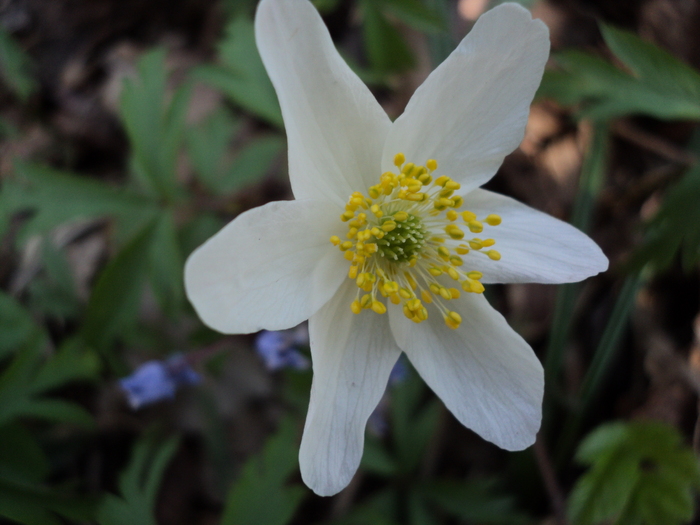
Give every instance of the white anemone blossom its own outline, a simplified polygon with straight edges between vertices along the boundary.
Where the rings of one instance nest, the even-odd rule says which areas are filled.
[[[478,188],[494,175],[504,159],[521,142],[531,103],[549,53],[548,28],[518,4],[504,4],[484,14],[455,50],[415,92],[402,115],[392,122],[367,88],[340,57],[319,14],[308,0],[261,0],[254,23],[259,51],[280,100],[288,141],[289,173],[295,200],[270,203],[243,213],[190,255],[185,272],[187,295],[204,323],[225,334],[288,329],[308,318],[314,379],[299,457],[303,481],[319,495],[334,495],[349,483],[361,460],[366,421],[382,397],[388,377],[402,350],[421,376],[461,423],[505,450],[520,450],[532,444],[540,425],[544,370],[531,348],[485,300],[483,284],[524,282],[557,283],[578,281],[607,269],[608,261],[593,240],[571,226],[502,195]]]

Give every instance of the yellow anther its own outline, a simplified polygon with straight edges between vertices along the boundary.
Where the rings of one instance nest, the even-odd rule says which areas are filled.
[[[449,250],[449,249],[444,246],[440,246],[437,250],[438,255],[445,260],[449,260],[449,258],[451,254]]]
[[[416,193],[412,193],[408,194],[405,196],[405,200],[407,200],[415,202],[421,202],[427,198],[427,194],[423,193],[424,192],[420,192]]]
[[[457,329],[461,323],[462,320],[460,315],[456,312],[450,310],[445,317],[445,322],[448,327],[452,329]]]
[[[371,295],[370,294],[366,294],[362,296],[360,300],[360,304],[362,308],[367,309],[371,308],[374,301],[373,300]]]
[[[404,164],[405,160],[405,155],[402,153],[397,153],[394,158],[394,165],[398,167],[402,166]]]
[[[338,246],[340,244],[341,240],[339,237],[335,235],[330,237],[330,241],[334,246]]]
[[[467,211],[463,211],[462,214],[463,220],[467,223],[472,222],[470,221],[476,220],[476,216],[473,212]]]
[[[340,216],[341,220],[341,221],[346,222],[353,218],[354,217],[354,213],[350,211],[346,211]]]
[[[497,242],[493,239],[487,239],[482,241],[482,245],[485,247],[489,247],[494,245]]]
[[[483,245],[481,241],[477,239],[473,239],[467,242],[469,243],[469,244],[472,249],[476,250],[480,250],[483,246]]]
[[[450,189],[442,189],[438,194],[439,197],[446,198],[451,198],[454,192],[454,190]],[[451,204],[449,205],[452,205],[454,201],[451,200]]]
[[[501,224],[502,220],[500,216],[496,214],[490,214],[485,218],[485,222],[490,225],[493,226],[497,226]]]
[[[436,186],[440,186],[444,187],[444,186],[447,182],[451,180],[450,178],[444,175],[435,179],[434,183]]]
[[[461,196],[457,195],[452,197],[453,203],[453,207],[455,208],[459,208],[461,207],[463,203],[463,199]]]
[[[450,291],[446,288],[445,287],[441,287],[439,293],[442,298],[446,300],[451,300],[452,298]]]
[[[424,302],[430,305],[433,301],[432,297],[429,291],[425,290],[424,289],[421,293],[421,297]]]
[[[390,232],[397,228],[397,224],[393,221],[388,221],[383,224],[382,223],[381,229],[385,232]]]
[[[380,197],[381,192],[379,188],[375,186],[373,186],[369,188],[368,192],[371,198],[376,199]]]
[[[414,315],[412,311],[410,309],[407,304],[404,304],[403,307],[403,312],[405,316],[406,317],[411,320],[413,320]]]
[[[430,283],[429,288],[431,292],[435,294],[439,294],[440,292],[441,287],[439,284],[435,283]]]
[[[434,171],[437,169],[438,165],[437,161],[434,159],[429,159],[426,163],[427,170]]]
[[[428,270],[430,274],[436,277],[441,275],[444,273],[443,272],[440,268],[434,267],[432,267],[428,269]]]
[[[382,314],[386,313],[386,307],[382,302],[374,300],[370,308],[377,314]]]
[[[352,261],[354,257],[354,253],[350,251],[345,251],[344,254],[344,258],[349,261]]]
[[[365,224],[367,221],[367,215],[364,213],[362,212],[357,215],[357,219],[359,220],[361,224]]]
[[[482,278],[483,276],[483,274],[481,272],[477,271],[469,271],[471,272],[467,273],[467,277],[474,280],[478,280]]]
[[[377,252],[378,250],[378,245],[375,243],[370,243],[365,245],[365,250],[368,254],[372,254]]]
[[[368,274],[364,273],[361,273],[357,276],[356,281],[356,285],[361,288],[363,286],[367,279],[366,276]]]
[[[456,224],[450,224],[445,227],[445,231],[452,239],[456,240],[460,240],[464,237],[464,233]]]
[[[400,221],[401,222],[406,220],[409,218],[409,214],[407,212],[403,211],[399,211],[393,215],[393,219],[396,221]]]
[[[453,267],[449,267],[447,271],[447,274],[454,280],[459,280],[460,278],[460,276],[458,272]]]
[[[419,176],[418,177],[418,181],[419,179],[424,186],[428,185],[432,182],[432,178],[429,174],[425,173]]]
[[[353,264],[354,265],[351,265],[348,272],[348,276],[350,279],[354,279],[357,277],[358,271],[358,266]]]
[[[451,180],[447,182],[444,187],[447,189],[453,190],[457,190],[461,188],[461,185],[455,181]]]
[[[394,294],[390,295],[390,300],[392,303],[392,304],[396,305],[400,304],[401,300],[401,299],[398,294]]]
[[[413,297],[414,295],[411,291],[403,287],[401,287],[398,292],[400,297],[404,299],[409,299]]]
[[[401,170],[402,173],[405,174],[410,172],[414,168],[415,164],[410,162],[408,163],[406,163]]]
[[[385,281],[384,286],[388,293],[390,294],[394,294],[399,292],[399,284],[394,281]]]
[[[455,250],[458,254],[463,255],[468,254],[470,250],[466,245],[459,245]]]
[[[404,272],[404,276],[413,290],[417,289],[417,283],[413,277],[409,272]]]
[[[462,265],[464,260],[460,257],[456,255],[453,255],[449,257],[449,262],[453,265],[458,267]],[[459,248],[457,248],[458,252]]]
[[[351,309],[354,314],[359,314],[363,308],[358,300],[354,300],[351,304]]]
[[[413,319],[417,322],[419,322],[424,321],[428,319],[428,312],[426,308],[425,307],[421,307],[416,313],[417,320]]]
[[[347,234],[347,238],[352,239],[356,237],[358,232],[358,229],[356,228],[349,228],[349,230]]]
[[[469,279],[462,282],[462,287],[464,291],[474,293],[483,293],[484,287],[482,283],[477,280]]]
[[[379,205],[375,204],[373,204],[370,208],[370,210],[376,217],[381,218],[383,215],[383,213],[380,208]]]
[[[416,298],[410,300],[406,303],[410,310],[414,312],[421,308],[422,304],[420,299]]]
[[[469,222],[468,221],[467,225],[469,229],[472,233],[479,233],[483,231],[483,225],[480,221],[474,220]]]
[[[454,203],[451,199],[444,197],[438,198],[435,204],[438,205],[438,204],[442,207],[451,207]]]
[[[340,250],[344,251],[348,250],[353,247],[353,243],[350,241],[343,241],[339,246]]]
[[[436,243],[445,243],[445,238],[436,236],[431,238],[430,241]]]
[[[458,299],[461,295],[461,294],[458,289],[454,288],[450,288],[448,289],[449,291],[452,299]]]
[[[490,250],[487,252],[486,253],[491,260],[497,261],[501,259],[501,255],[498,251],[494,250]]]
[[[378,228],[376,227],[372,227],[370,231],[372,235],[378,238],[382,238],[384,236],[384,232]]]
[[[455,221],[458,217],[459,216],[457,212],[454,210],[449,210],[446,214],[447,219],[451,221]]]

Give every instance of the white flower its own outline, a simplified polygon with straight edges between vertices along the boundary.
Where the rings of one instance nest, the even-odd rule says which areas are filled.
[[[523,282],[556,283],[577,281],[607,269],[607,259],[588,237],[571,226],[508,198],[479,188],[494,175],[506,155],[520,145],[531,101],[540,81],[549,50],[547,27],[517,4],[504,4],[483,15],[457,48],[416,91],[403,114],[393,124],[366,87],[339,56],[318,13],[307,0],[261,0],[256,17],[257,44],[280,101],[289,144],[289,173],[296,200],[270,203],[242,214],[192,254],[185,267],[187,294],[205,324],[225,334],[287,329],[308,318],[314,377],[310,403],[300,451],[300,468],[305,483],[319,495],[332,495],[348,485],[361,459],[366,421],[381,398],[390,373],[402,350],[420,374],[460,422],[505,450],[520,450],[532,444],[540,425],[544,370],[530,347],[484,299],[482,283]]]

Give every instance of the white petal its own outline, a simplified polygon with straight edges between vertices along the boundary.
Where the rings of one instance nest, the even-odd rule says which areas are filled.
[[[473,267],[483,273],[483,283],[533,282],[542,283],[555,283],[576,282],[606,270],[608,266],[608,260],[596,243],[583,233],[569,224],[527,206],[511,198],[481,189],[477,189],[465,196],[463,209],[474,212],[480,220],[489,214],[501,215],[502,223],[495,227],[485,226],[479,238],[492,238],[497,242],[493,248],[502,254],[500,261],[493,261],[479,254],[471,252],[465,259],[465,267]]]
[[[530,105],[541,79],[549,51],[548,29],[541,20],[532,20],[529,11],[515,4],[504,4],[481,16],[471,31],[454,51],[426,80],[415,92],[402,115],[393,124],[384,149],[382,166],[385,171],[392,168],[394,154],[403,151],[408,161],[420,164],[431,158],[438,160],[438,174],[448,176],[461,183],[465,192],[483,184],[495,174],[504,157],[515,149],[522,140]]]
[[[257,45],[280,102],[289,145],[289,169],[292,188],[296,198],[330,198],[343,205],[353,191],[365,191],[368,186],[377,183],[380,173],[382,147],[391,122],[368,89],[340,57],[319,14],[308,0],[262,0],[258,7],[255,24]]]
[[[482,295],[464,294],[460,299],[449,301],[449,306],[460,314],[463,320],[461,326],[455,330],[448,328],[435,308],[429,308],[429,320],[416,324],[405,318],[398,307],[390,310],[391,326],[397,341],[421,376],[462,424],[471,429],[485,439],[507,450],[521,450],[532,444],[540,425],[544,382],[542,366],[530,347],[488,303]]]
[[[349,279],[328,304],[310,319],[309,326],[314,377],[309,408],[299,455],[301,475],[305,483],[316,493],[323,496],[333,495],[341,490],[349,483],[357,469],[362,456],[366,422],[384,393],[390,373],[400,354],[389,328],[388,316],[365,310],[356,316],[349,309],[358,289]]]
[[[270,203],[243,213],[192,253],[185,266],[185,282],[187,295],[203,322],[215,330],[225,333],[251,333],[261,329],[278,330],[293,327],[312,315],[331,298],[346,277],[348,266],[341,253],[329,241],[341,210],[333,204],[316,201],[284,201]]]

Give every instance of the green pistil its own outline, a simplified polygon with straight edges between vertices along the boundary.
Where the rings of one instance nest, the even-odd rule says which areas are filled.
[[[396,220],[394,216],[386,216],[382,218],[381,223],[393,220],[396,224],[396,228],[388,233],[381,239],[376,239],[379,254],[390,261],[400,263],[408,262],[412,257],[418,255],[424,244],[427,233],[420,218],[408,213],[408,218],[402,221]]]

